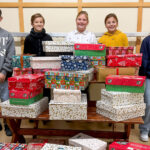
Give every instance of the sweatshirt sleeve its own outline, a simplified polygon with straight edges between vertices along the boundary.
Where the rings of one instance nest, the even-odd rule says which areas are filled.
[[[12,36],[10,34],[8,40],[6,47],[6,55],[4,59],[4,63],[2,67],[1,73],[4,73],[2,74],[7,75],[8,72],[12,72],[12,64],[11,66],[12,60],[12,56],[15,55],[15,51],[14,40]]]

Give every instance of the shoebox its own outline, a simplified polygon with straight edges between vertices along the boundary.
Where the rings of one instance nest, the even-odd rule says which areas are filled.
[[[37,88],[39,89],[44,87],[44,75],[40,74],[24,74],[26,75],[22,75],[8,78],[8,89],[11,90],[36,90]]]
[[[142,103],[128,105],[120,106],[115,106],[109,105],[105,102],[106,101],[102,99],[101,101],[97,101],[96,106],[96,111],[97,113],[109,118],[113,120],[114,121],[121,121],[134,118],[139,117],[140,117],[144,116],[145,112],[145,110],[146,106],[144,102]]]
[[[139,69],[139,67],[109,67],[104,66],[100,67],[96,67],[96,73],[97,81],[101,82],[105,82],[106,77],[109,75],[138,75]]]
[[[92,67],[96,67],[105,66],[106,65],[105,56],[91,56],[90,58],[92,66]]]
[[[114,106],[120,106],[134,104],[143,103],[144,101],[144,93],[136,93],[124,92],[120,92],[106,91],[106,89],[102,89],[101,92],[101,99],[103,99],[104,100],[106,104]]]
[[[133,54],[134,48],[135,47],[131,46],[129,47],[106,47],[106,55],[120,55]]]
[[[25,74],[32,74],[32,68],[23,68],[23,69],[15,67],[14,69],[13,67],[13,76],[17,76]]]
[[[81,90],[85,90],[88,85],[88,74],[77,72],[64,72],[60,71],[56,72],[57,71],[46,71],[45,74],[45,87],[48,88],[70,89],[75,90],[75,89],[78,90],[78,89]]]
[[[87,56],[79,56],[65,55],[61,55],[61,70],[64,71],[74,71],[83,70],[87,70],[91,67],[90,58]]]
[[[67,102],[61,103],[56,102],[53,100],[51,100],[49,104],[49,116],[50,114],[49,119],[52,120],[87,120],[87,97],[84,93],[83,95],[82,93],[81,102],[71,103],[65,103]]]
[[[3,144],[5,143],[0,143],[0,149],[3,150],[27,150],[27,144],[13,143],[7,143]]]
[[[106,56],[106,49],[104,44],[80,44],[76,43],[74,46],[75,51],[75,55],[78,56]]]
[[[0,104],[1,106],[2,116],[16,117],[20,117],[35,118],[48,108],[48,99],[49,98],[45,97],[40,100],[32,104],[28,105],[16,105],[10,104],[9,100],[6,101]]]
[[[105,89],[105,84],[103,83],[92,83],[92,81],[89,85],[88,91],[89,95],[89,100],[92,101],[96,101],[101,99],[101,90],[104,89]]]
[[[128,67],[140,67],[142,62],[142,54],[128,54],[124,55],[108,55],[107,58],[107,66],[114,67],[124,66],[125,68],[125,66]]]
[[[83,150],[79,147],[76,147],[63,145],[51,144],[46,143],[41,150]]]
[[[10,104],[19,105],[29,105],[39,100],[43,97],[43,88],[39,89],[33,91],[27,90],[22,91],[14,90],[10,90],[9,93],[9,98]]]
[[[83,148],[81,149],[84,150],[106,150],[107,146],[107,143],[103,141],[98,139],[91,136],[85,135],[87,134],[80,133],[76,135],[69,139],[69,145],[71,146],[75,146]]]
[[[124,92],[139,93],[144,93],[145,87],[145,85],[144,87],[146,77],[144,76],[137,76],[121,75],[110,75],[106,77],[106,90],[109,91],[115,91]]]
[[[53,90],[54,94],[54,101],[60,103],[65,103],[63,102],[68,103],[72,103],[81,102],[81,91],[80,90],[76,90],[62,89],[55,89]]]
[[[125,142],[119,141],[115,142],[114,142],[109,145],[109,150],[150,150],[150,146],[148,145],[141,144],[132,142],[127,142],[123,141]]]
[[[74,43],[62,41],[44,41],[42,42],[43,46],[43,51],[46,52],[62,52],[60,53],[65,52],[73,52],[74,48]]]
[[[34,69],[55,69],[60,70],[61,66],[61,58],[59,57],[31,57],[30,60],[31,67]]]
[[[44,76],[46,71],[50,71],[52,69],[33,69],[33,74],[44,74]],[[58,71],[58,70],[57,69],[57,71]]]

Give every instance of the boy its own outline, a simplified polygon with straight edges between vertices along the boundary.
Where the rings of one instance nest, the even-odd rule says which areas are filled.
[[[15,55],[15,51],[14,40],[12,36],[9,32],[5,30],[0,27],[0,96],[1,102],[3,102],[9,99],[8,83],[7,78],[10,77],[11,77],[12,73],[11,60],[12,62],[12,55]],[[7,136],[11,136],[12,135],[11,132],[6,123],[6,120],[4,120],[4,124],[5,130]],[[0,8],[0,22],[1,22],[3,18],[2,17],[2,12]],[[0,123],[0,130],[2,130],[2,126]]]

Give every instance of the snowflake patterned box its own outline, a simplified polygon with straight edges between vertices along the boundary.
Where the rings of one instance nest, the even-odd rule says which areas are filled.
[[[60,103],[65,103],[63,102],[68,103],[73,103],[78,102],[76,103],[81,102],[81,91],[80,90],[76,90],[62,89],[54,89],[53,91],[54,97],[54,101]]]
[[[106,55],[122,55],[129,54],[133,54],[134,47],[132,46],[128,47],[106,47]]]
[[[34,69],[56,69],[60,70],[61,66],[61,58],[59,57],[31,57],[30,60],[31,67]]]
[[[35,118],[48,108],[48,99],[49,98],[45,97],[43,98],[37,102],[34,103],[27,106],[19,105],[13,105],[9,103],[9,100],[6,101],[0,104],[1,106],[2,116],[16,117],[20,117]]]
[[[88,75],[83,73],[77,72],[63,72],[59,71],[59,72],[50,71],[46,71],[45,74],[45,87],[48,88],[70,89],[75,90],[73,89],[79,90],[77,89],[81,90],[85,90],[85,89],[88,85]]]
[[[114,67],[124,66],[125,68],[125,66],[128,67],[140,67],[142,62],[142,54],[128,54],[124,55],[108,55],[107,58],[107,66]]]
[[[115,106],[109,105],[105,103],[105,100],[100,100],[102,101],[97,101],[96,106],[97,107],[96,111],[97,113],[109,118],[113,120],[114,121],[121,121],[134,118],[144,116],[145,112],[146,105],[145,104],[145,103],[134,104],[130,105],[119,106]]]
[[[74,102],[70,103],[66,102],[62,103],[55,102],[54,100],[51,100],[49,104],[49,116],[50,114],[49,119],[52,120],[87,120],[87,98],[86,94],[82,94],[81,101],[82,102],[72,103]]]
[[[136,93],[124,92],[120,92],[106,91],[106,89],[102,89],[101,92],[101,99],[105,101],[106,104],[114,106],[120,106],[132,104],[136,104],[144,102],[144,93]]]
[[[105,60],[105,56],[91,56],[90,59],[92,66],[92,67],[96,67],[105,66],[106,64]]]
[[[64,71],[72,71],[85,70],[89,69],[91,66],[90,58],[87,56],[76,56],[66,55],[62,55],[61,58],[61,70]]]
[[[107,146],[107,143],[103,141],[98,139],[91,136],[85,135],[87,134],[80,133],[76,135],[69,139],[69,145],[73,146],[77,146],[82,148],[82,150],[106,150]]]
[[[75,147],[63,145],[51,144],[46,143],[41,150],[83,150],[79,147]]]
[[[44,41],[42,42],[43,46],[43,51],[46,52],[73,52],[74,48],[74,43],[67,42],[63,41]]]
[[[110,75],[106,77],[106,90],[109,91],[117,91],[124,92],[139,93],[144,93],[145,87],[144,85],[146,77],[144,76],[136,76],[120,75]]]
[[[76,43],[74,46],[75,51],[75,55],[78,56],[106,56],[106,52],[105,45],[103,44],[80,44]]]

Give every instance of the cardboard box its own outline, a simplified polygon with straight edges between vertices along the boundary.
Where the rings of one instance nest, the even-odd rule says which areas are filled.
[[[105,82],[105,78],[109,75],[138,75],[139,68],[137,67],[98,67],[96,68],[97,72],[97,81],[101,82]]]

